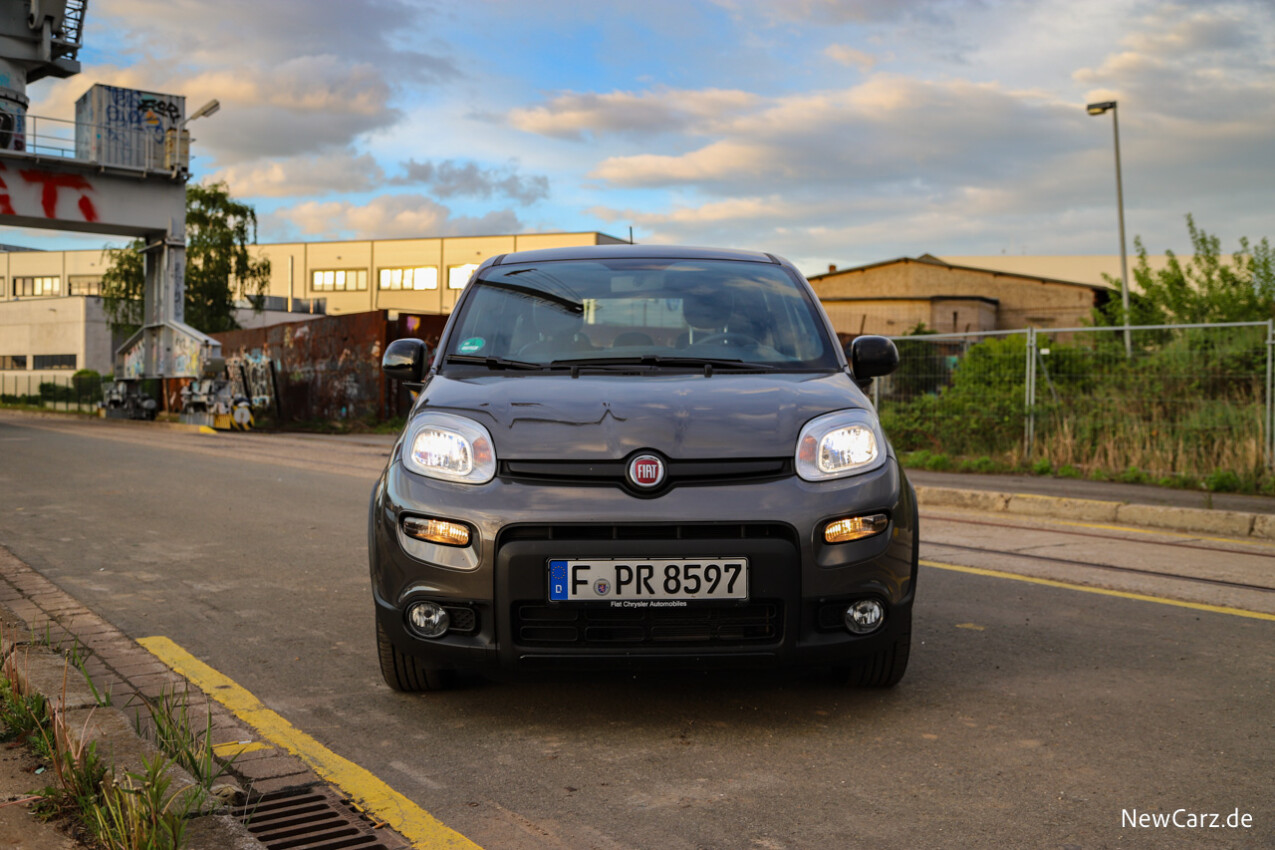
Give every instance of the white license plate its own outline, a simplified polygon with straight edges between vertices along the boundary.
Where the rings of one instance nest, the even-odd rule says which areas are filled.
[[[554,601],[711,600],[746,600],[748,596],[748,559],[740,557],[691,559],[597,559],[583,560],[553,559],[549,561],[549,599]]]

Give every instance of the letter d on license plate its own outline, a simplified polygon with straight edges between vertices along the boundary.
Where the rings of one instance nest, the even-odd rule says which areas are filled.
[[[553,601],[670,600],[748,600],[748,559],[741,557],[715,557],[699,559],[593,559],[589,560],[553,559],[549,561],[549,599]]]

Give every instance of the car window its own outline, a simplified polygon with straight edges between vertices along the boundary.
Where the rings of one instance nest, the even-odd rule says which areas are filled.
[[[627,358],[713,358],[799,369],[836,369],[837,359],[813,301],[784,267],[775,264],[717,260],[631,260],[568,261],[488,267],[478,278],[462,304],[456,332],[450,336],[447,354],[539,364]]]

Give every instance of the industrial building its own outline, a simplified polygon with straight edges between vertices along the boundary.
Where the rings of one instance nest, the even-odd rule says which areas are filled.
[[[928,253],[916,258],[901,258],[845,269],[830,268],[828,272],[808,278],[840,335],[876,334],[900,336],[920,324],[935,332],[958,333],[1026,328],[1078,327],[1091,317],[1092,309],[1106,300],[1113,291],[1107,286],[949,263]]]

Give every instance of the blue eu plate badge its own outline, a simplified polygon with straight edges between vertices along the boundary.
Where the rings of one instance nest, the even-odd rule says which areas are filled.
[[[550,588],[549,596],[550,600],[559,600],[564,601],[568,599],[568,569],[566,560],[550,560],[549,579]]]

